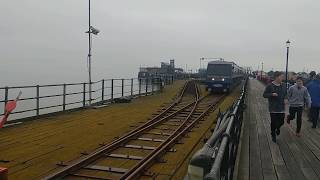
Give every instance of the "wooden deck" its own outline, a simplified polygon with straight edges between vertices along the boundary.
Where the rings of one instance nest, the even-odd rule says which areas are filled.
[[[171,85],[166,87],[162,93],[135,99],[130,103],[124,104],[117,104],[97,109],[90,109],[67,113],[26,122],[12,127],[4,128],[0,130],[0,167],[5,167],[9,169],[9,179],[19,180],[34,179],[39,179],[60,166],[55,165],[62,162],[67,163],[67,162],[80,157],[85,153],[89,153],[101,146],[98,144],[111,142],[115,137],[120,136],[145,121],[164,104],[173,101],[171,100],[183,86],[184,81],[178,81]]]
[[[245,113],[244,122],[243,134],[239,160],[237,179],[242,180],[278,180],[320,180],[320,129],[311,129],[311,123],[307,122],[306,113],[303,118],[302,127],[302,137],[295,137],[295,122],[291,123],[293,125],[284,124],[281,129],[281,134],[277,138],[277,143],[272,142],[270,132],[270,119],[267,104],[267,100],[262,97],[262,94],[265,86],[256,80],[249,80],[247,102],[248,107]]]

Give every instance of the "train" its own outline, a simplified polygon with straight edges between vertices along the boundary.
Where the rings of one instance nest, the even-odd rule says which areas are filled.
[[[217,61],[212,61],[208,63],[205,82],[206,88],[207,91],[228,93],[235,87],[241,83],[245,76],[245,70],[233,62],[219,60]]]

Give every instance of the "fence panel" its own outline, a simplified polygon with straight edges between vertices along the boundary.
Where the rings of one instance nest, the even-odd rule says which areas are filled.
[[[70,83],[68,84],[58,84],[42,85],[26,86],[4,87],[0,87],[0,114],[3,115],[5,103],[10,100],[14,100],[20,91],[22,91],[22,96],[21,96],[16,109],[11,114],[8,121],[21,119],[31,117],[38,117],[36,116],[78,108],[83,108],[89,104],[89,83]],[[123,79],[103,79],[92,83],[92,104],[101,104],[105,102],[112,102],[114,98],[146,95],[160,90],[160,83],[170,81],[169,77],[156,77],[152,78],[139,78]]]

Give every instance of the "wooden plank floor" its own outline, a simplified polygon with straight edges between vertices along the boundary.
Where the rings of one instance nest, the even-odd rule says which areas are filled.
[[[247,109],[244,117],[245,125],[242,140],[242,144],[240,154],[240,161],[238,169],[238,179],[241,180],[293,180],[320,180],[320,129],[311,129],[311,123],[307,121],[306,112],[303,118],[302,127],[302,137],[295,137],[295,130],[296,126],[294,121],[289,125],[285,123],[282,127],[280,136],[277,137],[277,143],[272,142],[270,132],[270,119],[268,109],[267,100],[262,97],[263,91],[265,86],[256,80],[252,79],[249,82],[247,101]]]
[[[0,167],[5,167],[9,169],[9,179],[18,180],[41,179],[42,176],[46,175],[54,169],[59,168],[56,164],[60,162],[66,163],[84,155],[80,153],[90,153],[100,146],[101,143],[109,143],[116,137],[121,135],[150,118],[152,113],[159,109],[165,103],[171,102],[173,98],[184,85],[184,81],[176,81],[173,85],[167,86],[162,93],[135,99],[130,103],[121,104],[117,104],[97,109],[90,109],[67,113],[65,113],[55,116],[35,120],[22,123],[22,124],[6,128],[0,129]]]

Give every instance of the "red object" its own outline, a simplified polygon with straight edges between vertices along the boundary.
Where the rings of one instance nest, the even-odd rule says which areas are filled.
[[[8,180],[8,169],[3,167],[0,167],[0,180]]]
[[[0,127],[1,129],[7,120],[9,115],[16,107],[17,101],[18,101],[20,96],[21,96],[22,92],[20,91],[16,99],[14,100],[8,101],[5,106],[5,110],[4,114],[0,119]]]
[[[3,115],[0,119],[0,128],[2,128],[7,119],[9,114],[7,114]],[[0,180],[1,180],[1,179],[0,178]]]
[[[16,107],[16,101],[8,101],[6,104],[5,108],[5,112],[4,114],[0,119],[0,127],[1,129],[7,120],[9,115]]]
[[[8,101],[5,107],[5,111],[10,113],[11,112],[16,108],[16,101]]]

